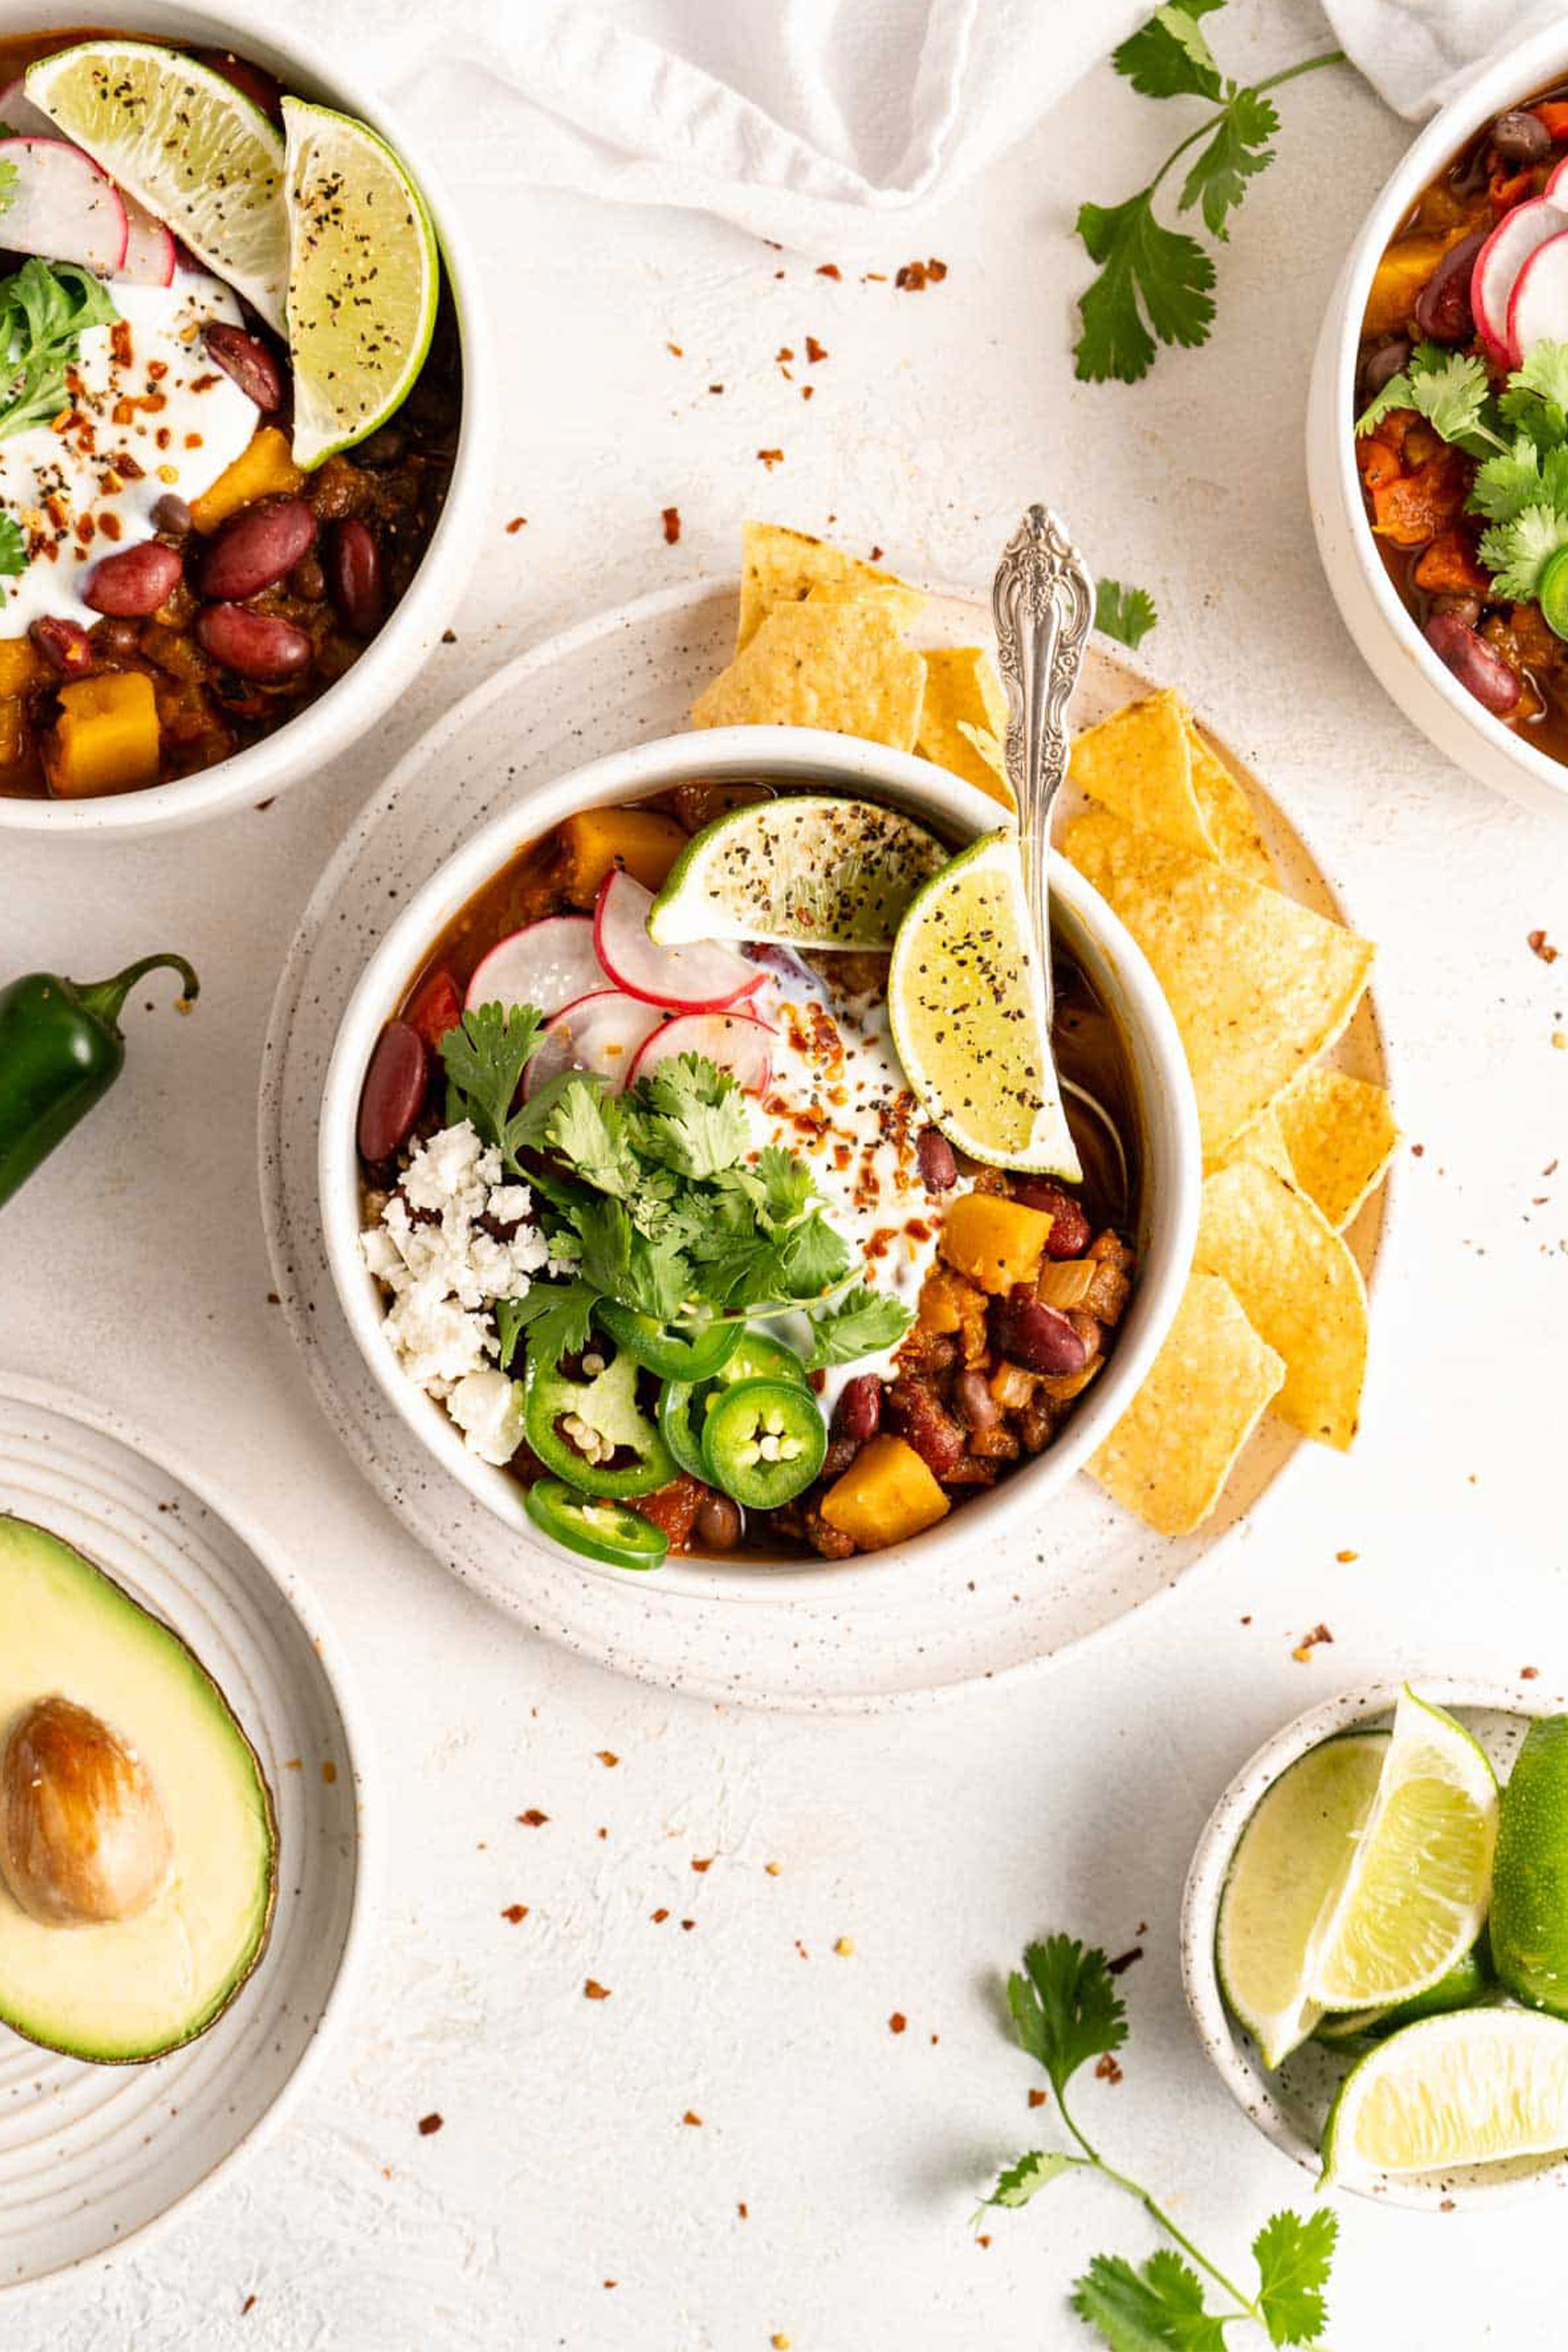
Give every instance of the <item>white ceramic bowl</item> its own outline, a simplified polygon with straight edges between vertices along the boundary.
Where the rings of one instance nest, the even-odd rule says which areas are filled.
[[[1538,811],[1568,810],[1568,766],[1545,754],[1488,711],[1466,690],[1428,645],[1388,580],[1365,514],[1353,440],[1355,373],[1361,318],[1377,262],[1418,196],[1475,131],[1500,112],[1568,73],[1568,23],[1561,19],[1497,57],[1427,125],[1387,182],[1347,258],[1324,320],[1313,364],[1307,411],[1307,462],[1310,507],[1327,580],[1350,635],[1381,684],[1431,742],[1476,779]]]
[[[687,778],[761,778],[798,786],[825,782],[867,791],[969,838],[995,826],[997,804],[925,761],[858,740],[805,730],[751,727],[670,737],[608,756],[537,791],[492,820],[409,901],[371,959],[344,1013],[327,1077],[320,1126],[320,1204],[328,1265],[349,1324],[374,1377],[402,1419],[449,1473],[525,1540],[542,1545],[514,1479],[471,1455],[443,1408],[405,1377],[384,1336],[384,1299],[359,1255],[360,1176],[354,1143],[358,1099],[371,1051],[419,962],[445,924],[512,855],[578,808],[632,800]],[[1051,880],[1057,921],[1070,948],[1118,1021],[1127,1040],[1141,1111],[1145,1206],[1138,1281],[1111,1360],[1051,1447],[909,1543],[842,1563],[803,1562],[792,1554],[758,1579],[767,1555],[752,1552],[740,1560],[671,1558],[658,1578],[660,1591],[743,1594],[764,1582],[776,1598],[791,1574],[814,1588],[823,1575],[864,1577],[949,1548],[980,1545],[1007,1520],[1041,1513],[1119,1418],[1156,1354],[1182,1293],[1194,1239],[1202,1179],[1194,1100],[1182,1049],[1164,998],[1140,951],[1100,897],[1060,859]],[[622,1574],[572,1557],[587,1574]]]
[[[78,801],[0,797],[0,830],[129,837],[185,826],[255,802],[308,779],[369,730],[392,704],[440,636],[455,611],[473,559],[491,481],[497,408],[480,273],[460,219],[444,193],[417,132],[362,84],[350,65],[257,13],[244,20],[183,0],[125,0],[106,13],[117,30],[153,40],[225,47],[273,72],[287,89],[330,104],[369,122],[406,159],[426,197],[440,238],[445,272],[457,311],[463,367],[461,420],[452,480],[443,511],[418,572],[374,640],[344,676],[270,736],[201,774],[134,792]],[[0,35],[72,27],[76,18],[63,0],[0,0]]]
[[[1253,2042],[1232,2019],[1221,1995],[1214,1954],[1219,1901],[1241,1834],[1265,1791],[1299,1757],[1334,1734],[1389,1721],[1402,1685],[1391,1682],[1345,1692],[1298,1716],[1260,1748],[1235,1776],[1214,1809],[1194,1852],[1184,1891],[1180,1936],[1182,1976],[1187,2002],[1206,2053],[1237,2104],[1264,2134],[1315,2178],[1321,2170],[1320,2138],[1326,2113],[1349,2061],[1323,2045],[1309,2041],[1273,2073],[1265,2070]],[[1431,2210],[1483,2206],[1548,2190],[1568,2190],[1568,2156],[1549,2156],[1411,2175],[1378,2174],[1366,2182],[1344,2182],[1344,2188],[1379,2202]],[[1524,1683],[1512,1687],[1412,1671],[1408,1681],[1420,1695],[1452,1711],[1481,1743],[1503,1781],[1530,1718],[1563,1711],[1568,1702]]]

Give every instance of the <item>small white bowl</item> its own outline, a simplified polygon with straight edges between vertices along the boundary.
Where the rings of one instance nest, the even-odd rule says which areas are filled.
[[[1561,19],[1496,58],[1427,125],[1387,182],[1351,249],[1332,296],[1317,345],[1308,398],[1306,456],[1311,512],[1328,583],[1347,627],[1373,673],[1400,708],[1435,746],[1478,780],[1538,812],[1568,808],[1568,766],[1547,755],[1484,708],[1433,653],[1388,580],[1365,514],[1352,433],[1357,351],[1368,292],[1378,260],[1422,190],[1480,125],[1542,86],[1568,76],[1568,25]]]
[[[441,188],[419,133],[381,101],[350,65],[260,14],[242,22],[191,0],[126,0],[111,12],[115,30],[143,39],[228,48],[274,73],[286,89],[323,101],[369,123],[401,154],[422,187],[438,232],[444,269],[457,317],[463,372],[459,432],[452,478],[441,516],[414,577],[375,637],[343,677],[266,739],[195,776],[123,794],[75,801],[0,796],[0,831],[138,837],[196,823],[267,798],[315,776],[382,718],[434,647],[455,612],[473,561],[492,478],[497,406],[481,276],[459,215]],[[58,0],[0,0],[0,34],[70,29],[73,11]]]
[[[519,1484],[469,1453],[449,1416],[402,1372],[384,1335],[384,1298],[362,1261],[360,1182],[354,1134],[362,1077],[378,1036],[427,949],[448,921],[516,852],[577,809],[640,798],[686,778],[748,778],[861,789],[968,838],[995,827],[997,803],[923,760],[855,739],[802,729],[751,726],[666,738],[611,755],[564,778],[495,817],[412,896],[368,963],[342,1017],[327,1078],[320,1125],[320,1202],[328,1265],[351,1331],[381,1391],[424,1445],[467,1490],[528,1542],[552,1550],[527,1515]],[[1182,1296],[1195,1237],[1202,1161],[1195,1106],[1183,1051],[1166,1002],[1140,950],[1098,894],[1064,861],[1055,860],[1051,882],[1056,920],[1070,949],[1117,1020],[1128,1046],[1143,1128],[1144,1216],[1138,1279],[1111,1360],[1051,1446],[912,1541],[838,1564],[752,1552],[732,1560],[671,1557],[655,1580],[660,1592],[743,1597],[764,1584],[773,1598],[795,1589],[820,1593],[822,1577],[868,1579],[911,1562],[983,1544],[1016,1516],[1040,1514],[1118,1420],[1156,1355]],[[624,1581],[624,1573],[570,1555],[576,1568]]]
[[[1265,1743],[1241,1769],[1216,1805],[1196,1847],[1185,1885],[1179,1933],[1184,1994],[1203,2048],[1230,2095],[1255,2126],[1314,2178],[1321,2172],[1320,2139],[1326,2113],[1349,2061],[1324,2045],[1309,2041],[1271,2074],[1252,2040],[1230,2016],[1220,1990],[1214,1950],[1220,1898],[1241,1833],[1265,1791],[1300,1757],[1332,1735],[1390,1721],[1403,1685],[1392,1682],[1348,1691],[1303,1713]],[[1485,2206],[1549,2190],[1568,2190],[1568,2155],[1552,2155],[1411,2175],[1378,2174],[1366,2181],[1334,2184],[1377,2202],[1430,2210]],[[1568,1702],[1522,1684],[1515,1687],[1415,1672],[1408,1679],[1420,1694],[1454,1712],[1488,1752],[1503,1781],[1530,1719],[1563,1711]]]

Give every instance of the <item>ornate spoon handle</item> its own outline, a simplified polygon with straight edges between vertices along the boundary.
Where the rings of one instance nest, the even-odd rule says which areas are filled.
[[[1035,504],[1004,550],[993,581],[992,599],[999,666],[1010,707],[1005,748],[1008,778],[1017,805],[1021,861],[1049,1019],[1052,996],[1047,864],[1051,805],[1066,773],[1069,751],[1066,715],[1094,615],[1094,588],[1083,559],[1055,513]]]

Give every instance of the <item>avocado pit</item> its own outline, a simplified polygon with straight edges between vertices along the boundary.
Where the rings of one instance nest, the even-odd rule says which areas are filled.
[[[137,1756],[99,1716],[58,1694],[37,1700],[15,1720],[0,1764],[0,1877],[22,1910],[42,1924],[66,1928],[131,1919],[148,1908],[169,1880],[173,1847],[168,1821],[149,1775]]]

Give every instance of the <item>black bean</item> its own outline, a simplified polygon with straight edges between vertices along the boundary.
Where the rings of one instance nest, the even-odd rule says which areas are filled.
[[[698,1507],[695,1524],[696,1531],[703,1545],[710,1550],[726,1552],[735,1549],[742,1536],[742,1514],[733,1500],[718,1493],[709,1493]]]
[[[1370,402],[1408,362],[1412,349],[1408,339],[1403,336],[1396,336],[1387,339],[1364,361],[1361,371],[1360,386],[1362,405]]]
[[[1515,109],[1501,113],[1492,125],[1491,143],[1500,158],[1515,165],[1541,161],[1551,151],[1552,140],[1541,118],[1527,110]]]

